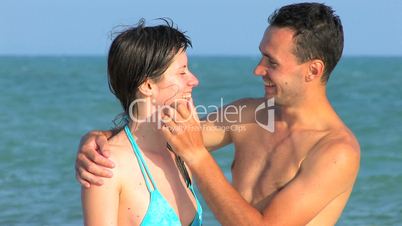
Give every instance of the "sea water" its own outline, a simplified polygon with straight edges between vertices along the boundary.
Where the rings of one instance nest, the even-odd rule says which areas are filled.
[[[75,179],[74,164],[78,144],[81,136],[91,129],[108,129],[113,127],[112,120],[123,110],[108,89],[106,71],[106,60],[105,56],[89,57],[0,57],[0,148],[0,225],[83,225],[80,198],[80,187]],[[361,145],[361,167],[355,187],[338,225],[402,225],[402,215],[402,58],[394,57],[344,57],[331,76],[328,85],[328,95],[337,112],[356,135]],[[225,104],[242,97],[259,97],[264,94],[261,78],[252,75],[253,68],[258,61],[258,57],[210,57],[190,56],[190,67],[200,80],[200,85],[194,90],[193,95],[196,105],[219,105],[221,101]],[[213,154],[229,179],[234,147],[230,145]],[[220,225],[203,201],[205,225]]]

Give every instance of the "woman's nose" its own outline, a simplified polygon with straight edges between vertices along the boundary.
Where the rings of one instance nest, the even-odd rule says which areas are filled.
[[[186,83],[190,86],[194,87],[198,86],[199,82],[199,81],[196,76],[192,73],[190,71],[190,76],[188,80],[188,83]]]

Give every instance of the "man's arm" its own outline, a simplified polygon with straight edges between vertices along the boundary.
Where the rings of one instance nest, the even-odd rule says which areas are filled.
[[[219,126],[216,122],[205,120],[207,119],[201,119],[202,134],[204,143],[204,146],[210,151],[214,151],[231,143],[232,141],[230,134],[230,130],[229,132],[225,127]]]
[[[358,147],[346,144],[342,141],[327,142],[305,159],[297,176],[275,195],[271,202],[266,206],[262,213],[245,201],[226,179],[219,167],[203,145],[201,134],[196,130],[197,124],[195,120],[188,122],[186,126],[166,119],[167,123],[161,130],[170,144],[174,147],[174,151],[182,157],[189,167],[206,202],[221,224],[226,225],[305,225],[313,218],[336,197],[352,188],[358,171],[360,154]],[[189,112],[182,106],[178,106],[178,112],[185,116]]]
[[[213,151],[229,144],[232,143],[232,139],[233,133],[239,132],[234,128],[240,127],[242,124],[255,123],[255,105],[261,104],[263,101],[263,99],[248,98],[244,98],[232,102],[220,108],[216,112],[212,112],[208,114],[208,115],[201,119],[201,123],[204,145],[209,151]]]

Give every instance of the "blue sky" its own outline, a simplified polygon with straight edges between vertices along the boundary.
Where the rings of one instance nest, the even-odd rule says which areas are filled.
[[[126,25],[135,24],[142,17],[151,23],[153,19],[161,17],[171,17],[181,30],[185,30],[192,40],[194,48],[188,54],[199,55],[259,55],[258,44],[267,25],[267,17],[277,8],[283,5],[302,1],[234,0],[200,0],[196,1],[174,0],[141,0],[114,0],[81,1],[75,0],[2,0],[0,11],[0,55],[105,55],[110,45],[110,32],[118,25]],[[402,56],[402,1],[398,0],[370,1],[358,0],[327,0],[322,2],[332,6],[341,18],[344,26],[345,36],[345,55],[361,55]]]

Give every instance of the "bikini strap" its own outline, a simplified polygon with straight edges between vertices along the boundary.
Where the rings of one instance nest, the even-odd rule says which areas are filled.
[[[157,188],[149,169],[148,168],[138,146],[135,141],[128,126],[126,125],[124,129],[125,129],[126,134],[133,148],[135,154],[142,173],[147,187],[150,192],[151,192]],[[152,189],[150,185],[149,180],[151,181],[153,189]]]

